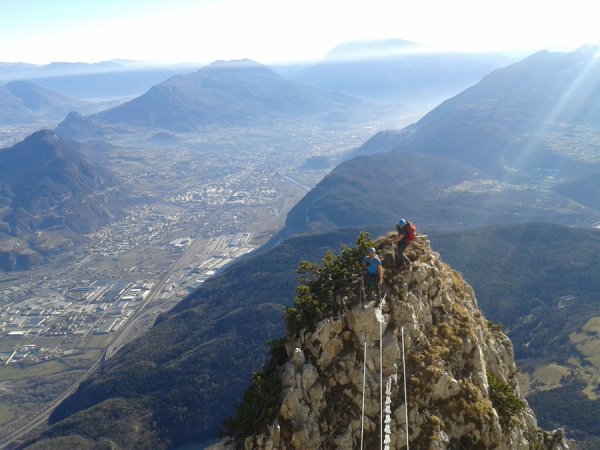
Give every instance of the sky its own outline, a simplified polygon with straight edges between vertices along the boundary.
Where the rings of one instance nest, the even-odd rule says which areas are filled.
[[[360,0],[20,0],[0,0],[0,62],[22,62],[45,64],[53,61],[90,62],[125,59],[170,63],[184,62],[207,63],[215,60],[249,58],[265,64],[318,61],[338,44],[354,41],[399,38],[418,43],[437,50],[528,53],[541,49],[571,51],[582,45],[600,43],[600,28],[597,23],[597,3],[593,0]]]

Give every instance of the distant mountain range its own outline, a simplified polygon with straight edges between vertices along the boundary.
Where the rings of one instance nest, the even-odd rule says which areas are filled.
[[[12,81],[0,87],[0,126],[8,125],[35,126],[45,128],[54,126],[64,119],[68,113],[75,110],[85,114],[90,114],[121,103],[117,100],[95,101],[80,100],[36,84],[41,80],[34,81],[22,81]]]
[[[191,132],[208,125],[260,126],[278,120],[313,117],[323,122],[346,120],[360,110],[362,114],[372,116],[375,106],[367,102],[385,103],[397,110],[415,108],[414,103],[427,104],[436,103],[479,80],[486,73],[510,61],[498,55],[475,55],[429,54],[404,41],[391,40],[348,44],[332,50],[325,60],[295,74],[292,80],[280,76],[267,67],[249,60],[223,62],[218,61],[190,74],[174,76],[154,86],[144,94],[116,107],[85,117],[85,126],[79,116],[76,124],[68,119],[57,128],[58,133],[68,138],[85,139],[89,137],[84,130],[99,127],[132,127],[175,132]],[[77,132],[77,124],[83,125],[82,132]],[[367,103],[361,105],[356,96]],[[364,58],[367,52],[371,58]]]
[[[589,226],[600,222],[599,185],[593,181],[600,172],[600,158],[597,153],[600,119],[596,109],[600,103],[600,66],[595,54],[586,48],[573,53],[539,53],[509,67],[495,71],[479,83],[438,106],[414,125],[399,132],[382,132],[356,150],[355,155],[373,155],[353,159],[340,165],[295,206],[288,216],[287,224],[291,233],[314,229],[350,226],[363,226],[389,222],[399,215],[405,215],[430,227],[442,229],[450,223],[471,227],[488,223],[523,222],[534,220],[551,220],[558,223]]]
[[[330,50],[323,60],[319,64],[325,64],[339,62],[357,62],[371,60],[379,60],[389,58],[398,57],[413,53],[421,53],[425,50],[419,44],[401,39],[385,39],[381,40],[355,41],[343,43]]]
[[[35,133],[12,147],[0,150],[0,268],[5,270],[26,267],[28,262],[18,263],[20,255],[26,254],[33,258],[56,250],[55,246],[69,244],[60,238],[46,240],[44,234],[54,235],[58,232],[63,238],[94,230],[114,219],[120,212],[109,200],[114,183],[113,176],[89,157],[81,145],[73,141],[65,141],[52,131],[44,130]],[[15,238],[20,242],[17,247],[10,245]]]
[[[10,125],[35,123],[41,120],[58,119],[62,118],[65,114],[74,109],[81,107],[82,103],[77,100],[26,81],[12,81],[5,85],[0,87],[0,124]]]
[[[198,68],[197,66],[191,67],[187,65],[162,68],[147,68],[134,66],[123,70],[103,72],[88,72],[40,77],[30,80],[37,84],[81,100],[92,101],[103,101],[128,100],[144,93],[153,86],[164,81],[173,76],[189,73],[190,70]]]
[[[38,65],[19,63],[0,63],[0,82],[21,81],[26,80],[36,85],[79,100],[92,101],[114,101],[139,96],[143,97],[117,111],[112,111],[93,119],[98,121],[113,124],[115,120],[132,122],[136,125],[163,127],[171,131],[195,129],[200,124],[260,120],[280,114],[288,116],[292,111],[283,107],[285,102],[293,110],[296,106],[337,114],[346,114],[349,99],[321,91],[337,92],[370,101],[392,105],[396,109],[414,108],[415,103],[430,106],[476,82],[485,74],[498,67],[508,64],[510,60],[499,55],[457,54],[433,54],[410,42],[395,39],[391,40],[346,43],[335,48],[319,63],[294,72],[290,68],[280,71],[289,75],[284,88],[282,80],[273,80],[273,74],[259,82],[253,75],[243,85],[230,74],[224,78],[223,98],[214,95],[215,79],[225,73],[217,70],[225,67],[221,61],[205,67],[197,73],[185,75],[194,65],[183,64],[166,67],[157,67],[139,62],[114,60],[91,64],[85,63],[56,62],[46,65]],[[62,116],[73,109],[84,115],[97,111],[77,106],[71,101],[66,103]],[[139,117],[144,107],[154,110],[164,102],[167,111],[155,119],[152,113]],[[236,89],[247,91],[252,99],[233,93]],[[230,114],[222,106],[224,101],[232,101]],[[265,95],[264,104],[253,103],[258,95]],[[234,64],[249,69],[252,63],[244,61]],[[266,87],[274,81],[273,92],[267,92]],[[179,130],[174,129],[181,118],[183,122]],[[303,85],[292,86],[290,78]],[[320,89],[309,92],[307,85]],[[4,99],[6,111],[10,103]],[[284,92],[290,88],[297,93]],[[198,87],[204,81],[208,86]],[[232,69],[233,61],[227,67]]]
[[[395,145],[387,145],[403,152],[419,152],[453,157],[486,170],[503,173],[516,169],[537,170],[541,163],[544,170],[554,167],[563,169],[566,164],[574,165],[578,162],[589,163],[594,153],[586,154],[583,147],[578,155],[572,150],[569,154],[552,140],[568,137],[575,139],[579,136],[591,138],[594,130],[573,128],[578,127],[597,127],[600,122],[600,63],[595,56],[598,49],[583,48],[573,53],[560,53],[540,52],[512,65],[492,72],[475,85],[440,104],[415,124],[397,136]]]
[[[433,53],[416,44],[399,39],[348,42],[332,49],[324,59],[316,64],[303,64],[298,67],[273,67],[285,77],[311,86],[368,100],[398,104],[418,101],[424,104],[441,101],[480,80],[482,76],[494,69],[509,64],[512,60],[499,54],[479,54]],[[19,63],[0,63],[0,83],[15,80],[30,80],[39,85],[78,99],[111,99],[141,95],[151,87],[175,75],[182,75],[199,66],[188,64],[160,67],[134,61],[112,60],[92,64],[59,62],[43,65]]]
[[[343,115],[345,109],[358,102],[346,96],[326,92],[284,79],[265,66],[249,60],[242,61],[216,62],[191,74],[172,77],[153,87],[143,95],[121,105],[85,118],[91,125],[137,127],[180,132],[194,131],[205,125],[235,125],[254,126],[292,118],[317,116],[326,121],[337,115]],[[57,132],[66,137],[79,137],[70,132],[73,128],[68,119],[57,127]]]
[[[74,62],[55,62],[45,65],[37,65],[21,63],[0,63],[0,85],[12,81],[28,81],[37,85],[79,100],[90,101],[113,101],[117,99],[128,99],[142,94],[154,85],[163,81],[174,75],[183,74],[198,68],[199,64],[181,64],[169,66],[157,66],[138,61],[114,60],[90,64]]]
[[[97,63],[67,62],[53,62],[45,65],[41,65],[15,62],[16,63],[8,63],[0,62],[0,80],[6,80],[6,81],[36,78],[47,76],[57,76],[74,75],[84,73],[105,72],[121,70],[127,68],[122,64],[115,61],[105,61]]]
[[[495,71],[488,75],[475,86],[448,100],[422,119],[419,125],[425,125],[444,120],[451,116],[461,115],[466,119],[476,115],[481,119],[490,120],[500,117],[501,126],[516,132],[523,130],[530,131],[532,127],[541,123],[545,125],[564,124],[590,124],[597,125],[600,120],[600,107],[597,101],[600,90],[600,62],[597,57],[600,47],[586,46],[574,52],[565,53],[542,51],[534,54],[512,65]],[[508,109],[521,114],[505,117]]]
[[[294,80],[313,86],[354,96],[366,100],[397,104],[429,104],[443,100],[478,82],[485,75],[497,68],[513,62],[508,58],[498,54],[434,53],[414,43],[398,39],[345,43],[331,50],[325,58],[318,63],[299,71],[293,76]]]

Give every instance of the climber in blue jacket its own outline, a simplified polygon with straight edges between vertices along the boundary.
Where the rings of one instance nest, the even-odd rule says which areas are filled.
[[[382,262],[378,256],[377,256],[375,248],[371,247],[368,251],[368,255],[364,257],[364,266],[366,270],[365,277],[367,286],[372,290],[375,289],[377,294],[377,302],[379,302],[381,297],[381,292],[380,287],[383,281],[383,271]]]

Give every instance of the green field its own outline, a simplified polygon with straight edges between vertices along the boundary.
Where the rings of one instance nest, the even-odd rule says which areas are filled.
[[[2,425],[6,423],[12,419],[14,417],[15,407],[11,405],[3,404],[5,403],[0,403],[0,425]]]
[[[19,379],[47,375],[64,371],[66,366],[57,360],[54,360],[24,368],[19,367],[15,365],[0,367],[0,381],[14,380]]]
[[[89,350],[82,354],[59,358],[38,364],[22,367],[16,365],[6,366],[0,366],[0,381],[17,380],[27,378],[43,376],[59,373],[71,370],[87,368],[99,357],[100,353],[98,350]]]
[[[89,334],[84,341],[81,346],[87,349],[103,349],[107,347],[113,339],[113,335],[99,335]]]

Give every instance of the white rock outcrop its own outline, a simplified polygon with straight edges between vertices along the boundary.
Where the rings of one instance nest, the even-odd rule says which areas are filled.
[[[386,448],[393,450],[406,448],[406,432],[413,448],[436,450],[453,448],[526,449],[569,449],[563,432],[544,433],[538,430],[534,414],[526,403],[518,413],[511,416],[501,406],[492,402],[490,378],[512,388],[517,399],[521,397],[515,377],[516,369],[512,344],[506,335],[490,327],[478,308],[473,289],[431,249],[426,239],[418,238],[406,253],[414,263],[409,271],[386,270],[384,287],[385,299],[379,310],[373,303],[361,305],[359,292],[350,295],[351,308],[318,324],[313,332],[305,331],[287,342],[289,361],[282,369],[281,407],[275,424],[269,427],[270,432],[246,438],[245,449],[346,449],[359,448],[362,433],[365,448],[380,448],[382,407],[380,403],[381,383],[392,377],[391,401],[383,412],[390,438]],[[404,380],[407,386],[408,426],[406,431]],[[403,379],[402,334],[404,338],[406,380]],[[363,375],[365,380],[364,417],[362,421]],[[392,259],[383,252],[384,262]],[[363,358],[366,342],[367,358]]]

